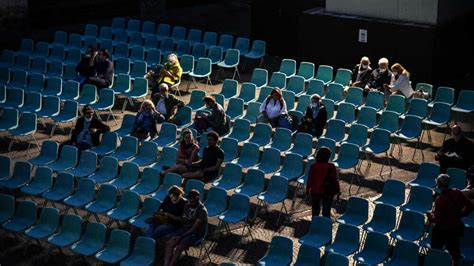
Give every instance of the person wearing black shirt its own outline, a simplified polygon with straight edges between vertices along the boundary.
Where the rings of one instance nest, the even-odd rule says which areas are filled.
[[[325,106],[320,100],[320,96],[317,94],[313,94],[311,97],[311,105],[307,107],[306,113],[303,118],[298,127],[298,132],[308,133],[314,136],[319,137],[321,136],[327,121],[327,111]]]
[[[93,65],[93,60],[95,60],[95,56],[97,53],[97,48],[94,46],[89,46],[86,54],[77,65],[75,71],[76,69],[76,73],[79,73],[79,75],[75,80],[79,82],[81,86],[85,83],[88,78],[94,76],[93,70],[94,69],[90,66]]]
[[[362,56],[360,63],[355,66],[353,70],[352,75],[351,82],[352,80],[351,86],[359,87],[361,88],[365,88],[371,77],[372,70],[370,66],[370,61],[368,57],[364,56],[363,58]]]
[[[472,163],[472,151],[474,147],[473,143],[463,135],[462,128],[458,125],[454,125],[452,128],[452,137],[444,142],[439,152],[435,155],[435,159],[439,161],[440,167],[440,172],[445,173],[447,169],[452,167],[467,170]]]
[[[172,186],[169,190],[168,194],[165,198],[159,209],[155,215],[155,217],[159,217],[160,221],[154,218],[146,221],[149,223],[145,236],[152,238],[160,238],[170,234],[178,230],[181,226],[180,220],[182,215],[183,215],[185,206],[187,202],[183,195],[184,193],[181,188],[176,186]]]
[[[388,59],[384,58],[381,58],[378,63],[380,67],[372,71],[371,76],[365,87],[366,90],[373,89],[380,90],[378,91],[384,92],[384,85],[388,85],[391,83],[392,75],[391,71],[388,68],[389,63]]]
[[[201,239],[205,235],[208,224],[208,215],[207,210],[200,200],[200,195],[199,191],[193,189],[189,191],[187,196],[188,202],[185,207],[183,216],[181,220],[183,225],[180,229],[175,232],[171,238],[167,241],[165,249],[164,264],[165,266],[176,265],[177,262],[182,252]]]
[[[95,85],[98,89],[105,88],[109,87],[112,83],[114,72],[114,68],[113,64],[109,59],[109,53],[107,49],[103,49],[98,52],[94,53],[94,54],[90,62],[89,66],[92,70],[93,76],[88,77],[84,83],[89,84]]]

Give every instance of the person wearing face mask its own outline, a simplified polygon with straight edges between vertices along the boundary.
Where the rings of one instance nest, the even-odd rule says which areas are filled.
[[[305,114],[297,129],[299,133],[300,132],[308,133],[314,136],[319,137],[321,136],[324,128],[327,121],[327,111],[325,106],[320,100],[321,97],[317,94],[311,95],[311,105],[307,107],[306,113]]]
[[[89,84],[94,85],[99,89],[104,88],[108,88],[112,84],[112,80],[114,75],[114,68],[113,64],[109,59],[109,53],[107,49],[102,49],[98,52],[94,53],[93,57],[92,57],[89,65],[92,69],[94,74],[93,76],[87,78],[85,84]]]
[[[356,87],[365,88],[365,87],[369,81],[371,76],[372,70],[370,66],[370,62],[369,57],[365,56],[361,58],[360,63],[355,66],[352,72],[352,76],[351,85]]]
[[[286,103],[283,97],[279,88],[274,88],[269,95],[264,101],[261,105],[259,110],[260,114],[257,119],[257,123],[268,123],[274,128],[278,127],[279,123],[280,117],[287,114],[287,110]]]
[[[472,142],[464,136],[461,127],[458,125],[454,125],[451,129],[452,138],[447,140],[443,143],[442,147],[435,156],[435,160],[439,161],[441,173],[445,173],[447,169],[452,167],[467,170],[469,166],[473,163],[472,151],[474,147]]]
[[[83,116],[78,118],[75,126],[71,133],[71,139],[62,145],[72,145],[76,146],[79,150],[85,150],[96,146],[100,144],[100,134],[110,131],[110,128],[94,116],[94,111],[91,107],[86,105],[82,110]]]
[[[147,237],[153,238],[155,239],[164,237],[178,230],[181,226],[180,220],[184,212],[184,208],[187,202],[183,195],[184,193],[182,189],[177,186],[173,185],[168,189],[168,194],[163,201],[154,216],[147,219],[148,226],[145,235]]]
[[[195,125],[194,127],[200,135],[204,132],[215,131],[221,135],[225,134],[228,130],[226,120],[225,110],[223,108],[220,104],[216,102],[214,98],[207,96],[203,98],[206,108],[209,112],[200,112],[196,113],[195,121]]]
[[[370,78],[366,85],[364,89],[366,90],[375,89],[383,92],[384,90],[384,85],[386,84],[390,84],[392,76],[391,72],[388,68],[389,62],[387,58],[381,58],[378,62],[379,67],[378,68],[373,70],[371,74]]]
[[[156,107],[157,112],[162,116],[162,121],[170,121],[170,118],[175,114],[177,109],[184,106],[184,102],[179,99],[175,96],[169,93],[169,89],[168,84],[162,82],[159,86],[159,93],[157,93],[152,96],[152,100]]]
[[[384,86],[386,97],[391,94],[399,94],[404,95],[408,99],[412,97],[414,92],[413,88],[412,88],[409,80],[410,76],[409,72],[399,63],[395,63],[391,68],[392,72],[392,76],[390,84],[384,84]]]
[[[156,76],[155,82],[155,86],[153,87],[152,94],[153,95],[159,92],[160,86],[162,84],[166,84],[170,89],[174,85],[180,81],[182,74],[182,69],[179,62],[178,58],[176,54],[170,53],[167,58],[167,61],[160,70]],[[152,72],[148,73],[153,76],[155,74]]]

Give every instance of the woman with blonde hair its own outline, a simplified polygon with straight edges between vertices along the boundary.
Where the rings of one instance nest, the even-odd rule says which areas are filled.
[[[161,118],[160,114],[156,110],[155,106],[151,100],[145,100],[141,105],[139,110],[136,116],[133,128],[131,134],[132,136],[136,137],[141,141],[149,138],[153,138],[157,133],[156,124]]]
[[[279,88],[275,87],[270,94],[260,106],[260,114],[257,119],[257,122],[262,123],[268,123],[274,128],[278,126],[280,117],[287,114],[287,110],[286,103]]]
[[[172,53],[167,56],[167,61],[160,70],[155,81],[155,85],[152,92],[152,96],[159,92],[159,86],[164,83],[170,88],[174,85],[180,81],[182,74],[182,69],[178,58],[176,54]]]
[[[391,66],[392,76],[390,85],[384,85],[386,95],[393,94],[399,94],[404,95],[408,99],[412,97],[414,92],[413,88],[411,86],[409,78],[410,78],[410,74],[400,63],[396,63]]]

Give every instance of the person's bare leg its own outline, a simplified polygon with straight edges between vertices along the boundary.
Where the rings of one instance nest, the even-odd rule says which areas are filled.
[[[179,164],[175,164],[166,170],[161,172],[161,176],[165,176],[168,173],[175,173],[182,174],[186,172],[188,170],[186,166]]]
[[[200,170],[193,172],[189,172],[182,174],[182,178],[187,179],[202,179],[204,177],[204,173],[201,171]]]
[[[177,262],[181,254],[186,248],[186,246],[179,244],[176,248],[175,252],[174,252],[170,262],[169,265],[172,266],[176,265]]]
[[[173,253],[173,251],[177,243],[178,238],[177,237],[173,237],[166,242],[164,260],[164,266],[165,266],[169,265],[171,257],[172,257]]]

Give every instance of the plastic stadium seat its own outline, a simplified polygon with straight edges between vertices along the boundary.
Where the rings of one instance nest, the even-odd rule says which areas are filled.
[[[385,110],[388,111],[392,111],[398,114],[399,115],[405,113],[406,109],[406,98],[402,95],[393,94],[389,96],[387,105]]]
[[[249,49],[250,43],[249,39],[244,37],[238,37],[236,40],[234,47],[234,49],[235,49],[239,50],[241,55],[243,55],[247,53]]]
[[[348,258],[347,257],[337,253],[329,253],[326,258],[325,265],[326,266],[348,266],[349,264]]]
[[[187,195],[189,191],[190,191],[193,189],[197,190],[200,194],[200,195],[204,195],[204,186],[205,186],[204,182],[201,181],[196,179],[191,179],[186,182],[185,188],[184,195]]]
[[[260,265],[288,265],[292,262],[293,254],[293,242],[291,239],[281,236],[274,236],[271,241],[269,249],[265,256],[258,261]]]
[[[20,47],[17,51],[16,53],[19,54],[29,54],[33,53],[34,41],[31,39],[26,38],[22,38],[21,40]]]
[[[83,236],[80,241],[76,243],[71,246],[71,250],[76,253],[84,256],[88,256],[92,255],[96,253],[104,247],[106,239],[106,227],[104,224],[93,222],[89,222],[86,227],[85,232]]]
[[[76,70],[75,71],[76,64],[73,64],[69,63],[65,65],[64,70],[63,77],[62,77],[64,81],[74,81],[78,76]],[[78,94],[79,96],[79,91]]]
[[[115,179],[114,179],[108,184],[114,185],[118,189],[122,190],[123,189],[127,189],[134,185],[138,182],[139,172],[139,166],[135,163],[133,163],[128,161],[123,163],[122,167],[121,167],[119,176]]]
[[[217,103],[222,106],[224,106],[225,98],[224,96],[220,94],[212,93],[211,96],[214,97],[214,98],[216,102]]]
[[[461,190],[465,188],[467,179],[466,178],[467,173],[466,170],[461,169],[457,168],[449,168],[446,170],[446,174],[448,174],[450,176],[451,180],[450,184],[450,188],[456,188]]]
[[[237,97],[243,100],[245,105],[248,105],[248,103],[255,101],[256,97],[256,88],[255,84],[246,82],[244,82],[241,87],[239,96]]]
[[[454,88],[448,87],[444,87],[442,86],[437,88],[436,93],[434,99],[430,102],[428,103],[428,107],[434,107],[432,106],[436,103],[445,103],[451,106],[454,104]]]
[[[143,206],[141,210],[140,214],[134,217],[129,220],[129,223],[136,227],[144,229],[149,226],[145,223],[145,220],[153,216],[156,211],[158,211],[159,207],[160,207],[161,203],[159,200],[152,198],[149,197],[144,199]]]
[[[78,149],[74,146],[69,145],[65,145],[62,149],[59,157],[58,160],[50,164],[48,164],[48,167],[52,169],[53,171],[60,172],[68,170],[76,166],[77,164],[78,153]]]
[[[250,136],[250,123],[248,120],[242,119],[236,119],[229,135],[225,137],[233,138],[237,139],[239,142],[244,141],[246,141]]]
[[[272,90],[274,86],[282,89],[286,88],[286,76],[284,73],[280,72],[273,72],[271,76],[270,80],[268,84],[269,87],[273,87],[271,88]],[[265,93],[266,95],[264,96],[266,96],[270,93]]]
[[[63,102],[63,107],[60,111],[58,115],[52,117],[56,124],[53,127],[50,134],[51,136],[54,135],[54,129],[55,131],[57,125],[61,126],[60,123],[64,123],[69,122],[73,123],[77,119],[78,115],[78,104],[76,101],[72,100],[67,100]]]
[[[436,185],[435,179],[437,178],[440,173],[440,169],[439,165],[432,163],[421,163],[419,169],[418,169],[416,178],[408,183],[412,186],[425,186],[430,188],[434,188]]]
[[[216,46],[217,44],[217,33],[215,32],[207,32],[207,30],[204,34],[202,42],[206,47],[206,49],[208,49],[213,46]],[[224,50],[228,49],[226,48],[225,48],[220,45],[218,45],[218,47],[223,49]],[[232,39],[230,42],[230,47],[227,48],[232,48]],[[222,39],[222,36],[221,37]]]
[[[69,35],[69,39],[68,42],[65,47],[66,50],[77,49],[81,49],[82,40],[82,36],[80,34],[72,33]]]
[[[415,91],[419,91],[420,90],[422,91],[424,95],[426,95],[428,99],[432,99],[433,95],[433,85],[426,83],[417,83],[416,86]]]
[[[226,113],[226,115],[230,116],[231,120],[234,120],[239,118],[243,115],[244,107],[244,101],[240,98],[230,98],[228,104],[227,109],[225,113]]]
[[[328,119],[330,119],[334,117],[335,103],[334,101],[330,99],[322,98],[321,100],[324,105],[325,106],[327,111],[327,115]]]
[[[171,33],[170,25],[169,24],[165,24],[161,23],[162,24],[159,24],[157,28],[157,32],[156,33],[159,38],[162,39],[165,37],[169,37]]]
[[[365,125],[361,125],[356,123],[353,123],[349,131],[348,137],[342,142],[342,144],[347,143],[355,144],[359,147],[360,147],[364,146],[367,142],[368,129]]]
[[[275,130],[275,134],[272,143],[266,146],[272,148],[277,149],[281,152],[285,152],[286,151],[290,148],[292,139],[291,132],[290,130],[283,128],[278,128]]]
[[[163,169],[163,167],[170,167],[174,165],[176,161],[177,155],[177,149],[172,147],[163,147],[161,154],[160,152],[159,160],[155,163],[149,166],[161,172]]]
[[[4,91],[5,89],[5,85],[9,83],[10,81],[10,69],[7,67],[0,67],[0,87],[1,85]],[[3,93],[0,103],[4,102],[5,100],[5,96]]]
[[[251,122],[252,124],[256,122],[257,117],[259,113],[259,110],[261,103],[255,102],[250,102],[247,107],[247,111],[246,111],[244,116],[243,119],[245,119]]]
[[[374,108],[378,111],[377,112],[381,111],[384,107],[384,95],[382,92],[376,91],[370,91],[367,96],[365,103],[361,106],[372,107]]]
[[[181,26],[174,26],[172,31],[171,36],[175,41],[176,42],[180,40],[185,40],[186,32],[186,28],[185,28]]]
[[[72,49],[68,50],[65,60],[62,62],[65,64],[77,64],[80,62],[81,58],[81,53],[80,49]]]
[[[102,184],[104,185],[101,185],[96,197],[94,201],[86,205],[85,208],[87,211],[95,214],[104,213],[115,207],[115,204],[117,196],[117,189],[115,186],[107,184]]]
[[[145,38],[143,46],[144,50],[147,52],[151,51],[153,49],[157,49],[158,45],[158,41],[159,41],[157,36],[155,35],[147,35]]]
[[[372,107],[364,106],[359,110],[357,118],[358,119],[354,122],[359,124],[364,125],[369,128],[373,128],[376,124],[377,114],[377,110]]]
[[[143,49],[142,44],[143,46],[143,42],[142,35],[140,32],[134,32],[130,33],[129,31],[129,38],[130,36],[128,43],[131,49],[132,48],[138,47]]]
[[[307,266],[312,265],[319,266],[320,264],[320,250],[317,248],[311,246],[305,245],[301,245],[296,259],[295,266]]]
[[[407,142],[414,139],[417,140],[415,148],[413,154],[412,160],[414,160],[417,149],[419,149],[422,155],[422,158],[424,158],[423,150],[421,148],[422,123],[422,121],[420,117],[412,115],[407,115],[404,120],[401,129],[394,133],[394,137],[395,141],[398,145],[400,158],[402,157],[403,152],[403,148],[400,142],[403,140]],[[393,151],[395,146],[392,146],[392,151]]]
[[[363,91],[361,88],[355,87],[351,87],[348,89],[348,93],[346,97],[343,101],[343,102],[347,103],[351,103],[355,105],[358,109],[359,106],[361,106],[363,99]]]
[[[203,108],[204,107],[204,103],[203,99],[206,95],[206,92],[202,90],[193,90],[191,93],[190,101],[189,102],[186,106],[190,107],[193,110],[191,111],[195,111]]]
[[[389,111],[383,111],[379,120],[379,124],[375,128],[382,129],[389,131],[390,133],[394,133],[399,130],[400,126],[399,125],[399,118],[400,114],[395,113],[397,112]]]
[[[53,61],[55,62],[50,62],[48,66],[48,69],[45,74],[48,78],[61,78],[63,75],[64,64],[62,62],[58,61]]]
[[[423,124],[427,125],[428,126],[438,126],[447,125],[451,119],[451,108],[449,104],[440,102],[436,102],[438,103],[434,103],[432,107],[431,112],[427,118],[423,120]],[[427,132],[429,140],[431,140],[431,133],[429,127],[426,128]],[[447,126],[446,131],[448,128]]]
[[[85,26],[84,33],[83,37],[97,37],[98,31],[98,26],[95,24],[86,24]]]
[[[74,208],[81,208],[90,203],[94,199],[95,189],[96,184],[95,181],[87,178],[81,178],[78,182],[78,186],[74,193],[70,196],[64,199],[64,204],[65,204]]]
[[[406,115],[410,115],[417,116],[421,118],[425,118],[427,116],[428,112],[428,108],[427,104],[428,104],[427,100],[423,99],[415,98],[410,101],[410,103],[407,112],[403,115],[401,116],[402,120]]]
[[[244,56],[244,57],[252,59],[261,59],[263,62],[263,57],[265,56],[266,52],[266,42],[262,40],[254,40],[252,44],[252,46],[249,52],[245,53],[241,52]]]
[[[124,161],[128,160],[137,155],[138,151],[138,140],[136,137],[130,136],[123,136],[122,139],[120,147],[114,153],[110,154],[110,156],[115,158],[119,161]]]
[[[274,148],[264,148],[264,149],[261,162],[254,167],[254,168],[262,171],[266,174],[272,173],[277,171],[280,167],[280,151]]]
[[[115,75],[126,74],[124,75],[129,75],[130,71],[130,65],[131,63],[129,58],[125,58],[129,56],[127,55],[122,55],[122,57],[120,57],[116,60],[114,71]],[[119,55],[115,54],[113,55],[118,57],[118,56]]]
[[[158,189],[159,185],[159,174],[160,172],[156,169],[148,167],[145,167],[141,176],[140,181],[139,183],[130,187],[130,190],[137,193],[141,195],[146,195],[150,194],[154,192]]]
[[[86,53],[89,48],[89,47],[93,46],[97,47],[98,42],[97,38],[93,37],[85,37],[82,44],[81,49],[81,53]],[[70,48],[78,48],[74,46]]]
[[[223,138],[222,139],[220,145],[221,149],[224,151],[224,162],[229,162],[235,159],[238,155],[238,140],[233,138],[225,137]]]
[[[226,34],[221,34],[219,40],[218,46],[223,48],[224,50],[228,50],[233,48],[234,37],[232,35]]]
[[[9,68],[13,71],[14,74],[14,71],[24,71],[26,74],[26,69],[27,71],[30,67],[31,59],[30,55],[24,54],[17,54],[16,57],[16,61],[14,65]],[[14,81],[14,78],[13,79]]]
[[[280,72],[286,75],[286,78],[290,78],[296,74],[296,61],[292,59],[283,59],[281,62],[279,72]]]
[[[318,68],[315,78],[322,81],[326,84],[330,83],[333,79],[333,68],[332,66],[324,65],[320,65]]]
[[[393,179],[389,179],[384,182],[384,187],[382,193],[378,198],[374,200],[374,203],[378,204],[379,203],[387,204],[396,207],[400,206],[405,200],[405,184],[402,182],[398,180]]]
[[[178,57],[180,57],[185,54],[189,54],[191,50],[191,45],[189,41],[188,41],[180,40],[182,41],[178,41],[177,46],[175,52]]]
[[[65,58],[65,51],[64,46],[60,45],[55,45],[51,47],[51,52],[48,58],[48,62],[61,61],[63,61]]]
[[[135,121],[135,116],[131,114],[125,114],[123,117],[121,127],[113,132],[117,134],[117,136],[123,138],[121,137],[129,136],[133,129],[133,128]]]
[[[240,165],[232,163],[227,163],[229,164],[226,164],[222,175],[219,179],[213,182],[213,186],[222,188],[226,190],[234,189],[235,188],[239,186],[242,182],[242,168]]]
[[[349,169],[354,168],[355,172],[357,167],[359,163],[359,146],[355,144],[349,143],[343,143],[340,147],[338,157],[334,162],[335,166],[340,169]],[[358,175],[357,177],[353,175],[352,174],[351,180],[351,184],[352,184],[354,177],[358,178]]]
[[[9,146],[8,151],[11,151],[11,147],[13,146],[15,139],[17,139],[21,136],[27,136],[31,135],[31,137],[34,141],[39,150],[39,145],[36,140],[35,135],[37,128],[37,118],[36,114],[32,113],[26,113],[28,112],[24,113],[23,113],[19,123],[19,126],[9,131],[9,132],[14,138],[10,141],[10,145]],[[32,143],[28,143],[27,154],[28,157],[29,149]]]
[[[303,158],[301,155],[294,153],[289,153],[287,154],[286,154],[282,168],[275,174],[283,177],[289,180],[290,181],[294,180],[301,176],[303,172]]]
[[[391,205],[381,203],[375,204],[375,210],[373,211],[373,215],[371,221],[363,226],[362,228],[367,231],[371,232],[375,232],[383,234],[390,232],[395,228],[396,222],[396,208]]]
[[[204,204],[208,212],[208,217],[213,217],[222,213],[227,209],[227,194],[226,190],[223,189],[218,187],[211,187],[208,192],[207,194],[206,201],[204,201]]]
[[[252,137],[248,140],[246,141],[249,142],[254,143],[260,146],[264,146],[270,143],[271,138],[272,134],[272,130],[270,125],[263,123],[257,123],[255,126]]]
[[[159,190],[151,195],[152,197],[157,199],[161,201],[162,202],[168,194],[168,191],[171,186],[175,185],[179,187],[180,187],[182,183],[182,179],[180,175],[173,173],[167,173],[164,177],[162,186],[161,186]]]
[[[138,154],[130,161],[137,164],[142,167],[147,166],[155,162],[158,154],[158,146],[156,143],[148,141],[144,141],[141,146]]]
[[[355,226],[359,226],[367,222],[369,209],[369,202],[365,199],[357,197],[350,197],[347,203],[347,207],[344,213],[337,221],[344,224],[350,224]]]
[[[227,228],[229,223],[234,224],[244,221],[245,223],[248,218],[250,210],[250,204],[249,197],[244,195],[238,194],[233,194],[230,198],[228,209],[226,211],[219,215],[219,219]],[[248,227],[248,224],[244,224],[243,230],[244,232],[245,227]]]
[[[0,155],[0,180],[2,180],[10,176],[11,161],[10,157],[9,157],[5,155]]]
[[[100,162],[100,166],[97,171],[93,174],[88,177],[98,183],[104,183],[109,181],[115,178],[118,174],[118,161],[115,157],[105,156],[101,158]]]
[[[299,239],[299,243],[303,246],[310,246],[318,249],[321,247],[326,245],[330,243],[332,239],[332,222],[329,218],[321,216],[313,216],[312,219],[310,228],[308,233],[303,236]]]
[[[397,240],[415,241],[419,240],[422,236],[424,232],[424,223],[425,219],[424,214],[412,211],[405,211],[401,213],[401,218],[399,223],[397,229],[391,232],[390,235],[393,238]]]
[[[197,61],[196,66],[189,74],[189,75],[192,79],[194,84],[197,88],[196,80],[197,78],[206,79],[206,85],[207,87],[208,82],[211,86],[212,84],[210,77],[210,76],[212,72],[212,64],[210,58],[200,57]]]
[[[3,50],[0,57],[0,67],[7,67],[7,68],[13,65],[14,63],[15,56],[15,52],[14,52],[10,50]]]
[[[258,103],[262,103],[268,98],[270,94],[273,89],[273,87],[267,86],[262,86],[259,91],[259,95],[256,101]]]
[[[416,243],[400,240],[396,242],[396,244],[393,253],[391,257],[384,265],[389,266],[387,265],[393,266],[397,265],[418,266],[418,253],[419,247]]]
[[[28,200],[24,200],[19,202],[17,209],[15,213],[8,222],[3,223],[2,227],[6,230],[12,232],[21,232],[28,228],[32,226],[36,223],[36,219],[37,203]]]
[[[308,62],[301,62],[298,69],[297,75],[303,77],[305,81],[306,82],[310,81],[314,78],[315,72],[315,67],[314,63]]]
[[[424,261],[423,266],[433,265],[434,266],[451,265],[452,263],[451,256],[446,252],[441,250],[431,249],[429,250],[428,250]]]
[[[152,265],[155,261],[155,240],[147,237],[140,236],[136,238],[133,250],[130,256],[124,260],[120,264],[121,266],[134,265]]]
[[[34,57],[31,61],[30,69],[28,71],[28,75],[35,74],[42,74],[46,73],[47,69],[47,61],[45,57]]]
[[[171,146],[176,142],[177,134],[177,126],[173,124],[169,123],[163,123],[160,130],[158,137],[152,140],[154,142],[160,147]]]
[[[258,163],[259,155],[259,147],[257,144],[253,143],[244,143],[240,155],[240,157],[233,162],[239,165],[243,168],[247,168],[253,166]]]
[[[235,97],[237,94],[238,81],[231,79],[225,79],[222,84],[222,87],[220,92],[218,93],[226,97],[224,98],[230,100],[228,99]]]
[[[422,186],[411,186],[409,197],[406,203],[400,207],[400,211],[414,211],[419,213],[424,214],[432,209],[433,201],[433,193],[432,189]]]
[[[42,106],[41,110],[37,112],[37,116],[43,118],[49,118],[58,115],[60,110],[60,101],[59,97],[53,96],[43,96],[42,99]]]
[[[235,189],[235,192],[241,194],[246,195],[250,197],[254,196],[263,192],[264,188],[264,185],[265,175],[262,171],[255,169],[249,169],[246,174],[245,177],[244,181],[240,186]]]
[[[7,179],[4,179],[0,181],[0,186],[1,188],[5,188],[13,190],[13,189],[17,189],[25,185],[31,181],[31,175],[32,169],[33,167],[31,163],[24,161],[17,161],[14,166],[13,174]]]
[[[282,93],[283,100],[285,101],[287,108],[288,111],[294,110],[295,106],[295,97],[296,97],[294,92],[286,90],[283,90]]]
[[[344,89],[342,85],[337,83],[330,83],[327,88],[326,94],[325,94],[324,98],[327,99],[333,100],[337,106],[344,98],[343,93]]]
[[[156,69],[157,65],[159,65],[161,62],[161,51],[155,48],[149,48],[151,49],[147,50],[145,59],[148,68]]]
[[[44,89],[45,81],[45,76],[42,74],[34,73],[28,75],[28,82],[25,88],[26,93],[31,92],[40,92]]]
[[[252,74],[251,78],[249,82],[255,84],[257,88],[260,88],[267,85],[268,81],[268,71],[265,69],[259,68],[255,68],[252,73]]]
[[[148,80],[144,78],[137,78],[139,77],[135,78],[133,87],[130,91],[123,93],[123,96],[127,97],[127,100],[125,100],[122,108],[122,112],[125,111],[127,103],[130,103],[133,107],[133,102],[134,98],[136,100],[142,98],[144,99],[145,97],[148,93]]]
[[[276,204],[281,203],[281,207],[279,211],[279,214],[277,219],[276,224],[279,224],[280,217],[283,210],[287,215],[288,212],[284,202],[287,196],[288,192],[288,188],[289,180],[283,176],[273,175],[270,179],[267,190],[262,193],[257,197],[258,199],[257,208],[255,212],[255,217],[258,213],[258,205],[268,206],[270,204]]]
[[[346,86],[350,83],[352,75],[352,71],[348,69],[340,68],[339,68],[336,73],[336,75],[333,82],[336,83],[338,83],[344,86]]]
[[[78,99],[77,100],[77,101],[80,106],[89,105],[96,103],[98,97],[97,96],[97,87],[94,85],[89,84],[85,84],[82,88],[82,90]]]
[[[375,232],[369,232],[366,237],[363,249],[359,253],[354,256],[355,261],[372,265],[380,263],[388,257],[389,253],[389,240],[387,236],[383,234]]]
[[[304,93],[305,87],[305,82],[303,77],[299,76],[292,76],[289,80],[286,89],[287,90],[294,92],[297,97],[298,97]]]
[[[35,173],[35,175],[32,182],[28,184],[21,188],[21,191],[29,195],[36,196],[41,194],[47,191],[51,188],[53,183],[52,178],[52,170],[46,167],[38,167]]]
[[[82,223],[83,221],[81,217],[76,215],[65,214],[62,220],[62,225],[57,233],[52,235],[47,239],[49,243],[54,245],[57,247],[62,248],[70,245],[80,240],[82,231]]]
[[[2,114],[1,112],[0,121],[0,131],[5,131],[12,130],[18,127],[19,121],[19,113],[17,109],[11,108],[4,108]]]
[[[72,194],[74,191],[74,178],[71,174],[67,173],[59,173],[53,186],[52,189],[42,194],[42,197],[50,201],[61,201]]]
[[[344,139],[345,135],[345,123],[343,120],[339,119],[329,119],[327,123],[327,128],[324,134],[324,137],[327,138],[333,139],[334,141],[338,142]]]
[[[380,174],[381,176],[383,169],[383,167],[387,161],[390,167],[390,171],[392,171],[390,160],[388,156],[388,151],[390,147],[390,132],[384,129],[376,129],[372,132],[369,143],[360,148],[362,149],[361,150],[366,153],[366,155],[370,154],[377,155],[375,154],[385,153],[385,157],[382,163]],[[369,160],[369,164],[370,166],[370,162]]]
[[[142,25],[141,34],[142,32],[143,37],[149,36],[150,35],[154,35],[156,31],[155,32],[156,24],[157,23],[150,21],[144,21]]]
[[[11,71],[11,80],[8,85],[8,89],[17,88],[22,89],[26,87],[27,83],[27,72],[23,70],[19,70],[18,69]]]
[[[238,70],[238,66],[240,62],[240,54],[239,50],[235,49],[229,49],[225,51],[225,55],[223,61],[219,62],[217,65],[225,69],[229,68],[230,69],[234,69],[232,79],[235,79],[235,74],[237,74],[240,80],[240,74]]]
[[[474,93],[473,91],[465,90],[461,90],[459,94],[456,104],[450,109],[455,112],[465,113],[469,113],[474,111]]]
[[[91,151],[83,151],[81,154],[80,158],[79,163],[76,167],[68,171],[70,173],[74,176],[77,177],[86,177],[90,175],[96,171],[97,169],[98,157],[96,153]]]
[[[216,65],[222,62],[223,60],[223,51],[221,47],[215,46],[211,46],[209,49],[207,57],[211,60],[212,65]]]
[[[140,201],[140,196],[135,192],[126,190],[121,194],[121,199],[116,208],[113,209],[107,212],[107,216],[111,219],[118,221],[122,221],[127,220],[136,215],[138,212]]]
[[[338,227],[335,238],[333,243],[328,246],[326,246],[325,251],[330,254],[331,253],[336,253],[340,254],[344,256],[348,256],[352,254],[358,250],[360,238],[359,233],[359,228],[355,226],[347,224],[338,224]],[[338,263],[334,265],[339,265]]]
[[[95,152],[98,156],[105,156],[110,154],[116,150],[118,141],[118,137],[116,133],[114,132],[107,132],[103,134],[101,142],[99,145],[91,149],[91,151]]]
[[[41,210],[40,216],[37,224],[33,226],[25,231],[25,235],[31,238],[36,239],[41,239],[47,237],[51,235],[56,231],[59,226],[59,210],[55,208],[46,207]]]

